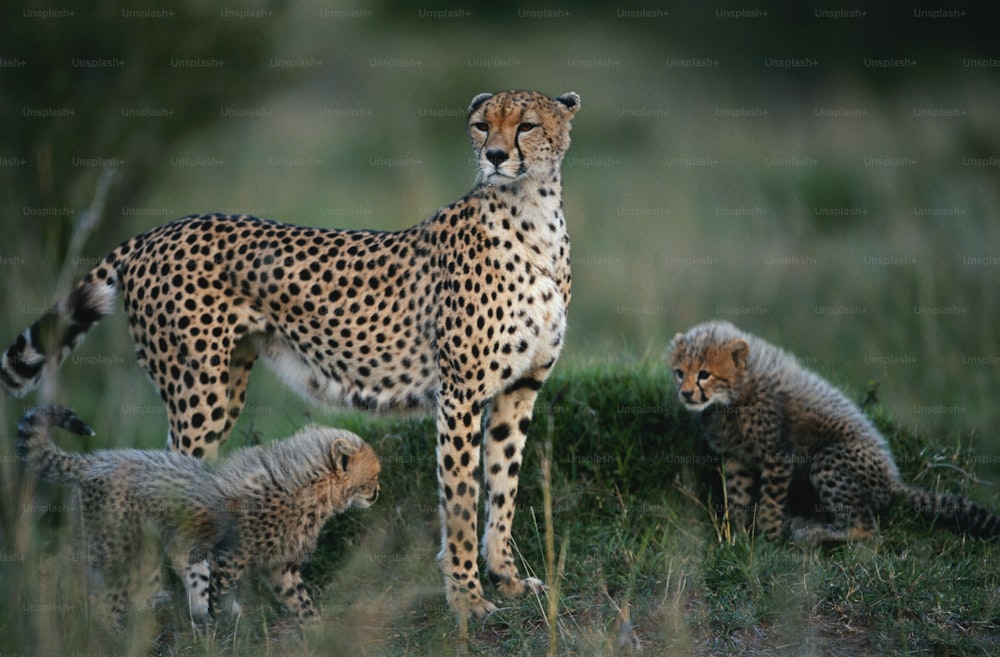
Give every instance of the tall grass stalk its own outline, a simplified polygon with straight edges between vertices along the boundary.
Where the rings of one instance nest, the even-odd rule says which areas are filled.
[[[551,468],[550,464],[552,449],[553,420],[549,415],[548,430],[548,435],[543,448],[537,447],[538,456],[541,470],[543,505],[543,512],[545,531],[546,577],[549,588],[546,614],[548,629],[548,656],[553,657],[557,656],[558,640],[558,605],[559,585],[556,565],[554,528],[551,483]],[[562,551],[564,561],[566,544],[564,543]]]

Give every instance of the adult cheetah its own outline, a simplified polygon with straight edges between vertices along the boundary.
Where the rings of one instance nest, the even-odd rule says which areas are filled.
[[[138,359],[157,385],[169,415],[169,448],[191,455],[214,458],[244,406],[248,376],[258,357],[291,387],[314,401],[376,409],[436,405],[438,474],[442,539],[441,562],[449,604],[463,625],[469,615],[481,616],[497,608],[484,596],[477,563],[477,515],[482,447],[488,504],[482,550],[489,574],[504,596],[542,588],[540,580],[520,577],[509,544],[522,454],[536,395],[561,351],[570,296],[570,245],[562,208],[561,162],[570,143],[570,124],[581,103],[575,92],[552,98],[528,90],[475,95],[468,109],[468,131],[478,164],[478,183],[467,195],[416,226],[397,232],[332,230],[294,226],[248,216],[202,215],[185,217],[132,238],[115,249],[43,318],[24,331],[0,359],[0,382],[16,397],[37,385],[47,361],[62,362],[96,321],[112,311],[114,295],[121,291]],[[485,434],[480,420],[490,402]]]

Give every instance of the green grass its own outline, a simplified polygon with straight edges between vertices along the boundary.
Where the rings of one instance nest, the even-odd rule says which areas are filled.
[[[568,655],[685,654],[777,654],[872,655],[993,653],[1000,648],[1000,546],[932,530],[903,509],[892,509],[876,539],[822,551],[756,541],[743,534],[722,540],[710,499],[718,499],[718,463],[700,444],[696,425],[674,402],[665,367],[624,361],[619,364],[558,368],[543,390],[528,446],[514,532],[524,571],[545,577],[546,542],[538,447],[551,440],[554,547],[565,552],[565,569],[559,582],[557,654]],[[382,418],[351,414],[335,421],[360,433],[375,446],[384,461],[382,498],[371,510],[350,513],[331,522],[305,575],[323,618],[301,637],[264,591],[246,584],[240,592],[245,616],[210,635],[191,633],[179,603],[160,613],[141,607],[131,616],[136,624],[128,640],[99,631],[85,597],[86,584],[70,531],[72,516],[60,491],[41,488],[31,498],[14,496],[20,489],[4,474],[4,562],[0,563],[0,581],[9,602],[0,612],[0,652],[30,654],[104,653],[187,655],[359,655],[542,654],[549,648],[546,595],[502,602],[502,611],[471,626],[467,644],[460,641],[445,601],[434,557],[438,540],[431,420],[423,418]],[[876,403],[870,410],[899,454],[903,476],[927,486],[962,492],[997,506],[973,481],[973,455],[965,446],[943,446],[899,429]],[[267,425],[289,422],[275,413],[263,416],[233,442],[277,437]],[[306,407],[274,392],[273,403],[292,409]],[[113,403],[106,400],[80,411],[85,417]],[[48,505],[46,512],[25,511],[31,503]],[[2,439],[7,466],[12,435]],[[115,436],[110,443],[129,444],[133,436]]]

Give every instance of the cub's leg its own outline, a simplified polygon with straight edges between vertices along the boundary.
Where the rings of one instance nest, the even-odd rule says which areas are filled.
[[[184,583],[190,616],[193,623],[202,624],[211,620],[209,602],[211,573],[209,563],[206,559],[192,559],[189,554],[171,554],[171,560],[174,570]]]
[[[511,536],[522,456],[528,430],[531,423],[534,403],[547,371],[539,370],[517,381],[493,399],[485,441],[485,457],[487,497],[486,525],[483,538],[482,552],[490,579],[498,586],[502,595],[509,597],[519,595],[527,588],[539,593],[544,587],[543,582],[535,578],[520,578],[512,550]]]
[[[750,528],[754,513],[754,507],[758,478],[754,470],[747,466],[741,461],[732,457],[724,459],[725,481],[727,501],[727,508],[731,527],[744,531]]]
[[[267,578],[272,591],[277,599],[281,601],[287,610],[295,614],[300,623],[317,617],[317,612],[302,580],[298,563],[288,563],[271,569],[267,574]]]
[[[216,553],[211,560],[211,571],[209,581],[208,598],[210,614],[214,617],[218,616],[223,607],[223,601],[227,599],[246,567],[246,557],[238,552],[225,550]],[[234,603],[230,606],[236,613],[239,609],[239,605]]]
[[[818,510],[834,517],[830,523],[804,522],[792,527],[791,541],[806,545],[832,544],[867,538],[876,532],[875,510],[871,505],[878,495],[873,495],[860,476],[851,470],[851,464],[864,463],[863,454],[855,457],[839,448],[820,450],[813,456],[809,479],[817,492],[822,507]]]
[[[788,495],[793,473],[793,459],[791,453],[781,453],[766,460],[761,472],[760,493],[760,500],[757,511],[756,522],[757,533],[767,540],[780,539],[786,528],[786,507],[788,499]]]
[[[129,605],[132,570],[137,561],[140,552],[138,544],[141,528],[133,513],[135,505],[116,488],[93,484],[80,490],[80,503],[83,510],[83,533],[91,574],[98,582],[101,589],[99,596],[95,596],[99,606],[104,606],[102,619],[111,629],[121,629],[125,627]]]

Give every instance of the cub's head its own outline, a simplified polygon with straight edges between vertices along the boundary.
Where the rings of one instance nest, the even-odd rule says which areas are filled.
[[[689,411],[700,412],[713,405],[727,406],[736,402],[744,379],[749,353],[749,344],[741,337],[720,337],[700,332],[696,329],[686,334],[677,334],[673,340],[669,361],[678,390],[678,397]]]
[[[580,107],[580,97],[573,91],[554,99],[536,92],[526,91],[506,91],[494,94],[482,93],[473,98],[469,107],[468,130],[474,151],[477,157],[480,178],[489,184],[507,184],[526,176],[549,179],[555,174],[570,143],[570,121]]]
[[[373,449],[363,440],[349,431],[312,424],[300,430],[296,437],[316,456],[309,459],[308,470],[309,481],[306,485],[317,497],[331,501],[337,513],[352,507],[366,509],[376,502],[379,492],[378,475],[382,467]],[[281,446],[288,445],[292,449],[297,447],[293,441],[284,440]]]
[[[330,443],[330,454],[332,467],[337,476],[338,484],[341,488],[344,509],[351,507],[368,508],[377,500],[380,491],[378,479],[380,464],[378,457],[369,445],[353,433],[343,431]]]

